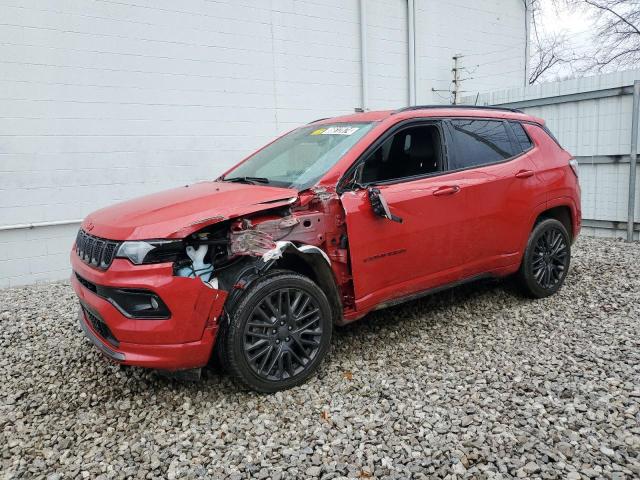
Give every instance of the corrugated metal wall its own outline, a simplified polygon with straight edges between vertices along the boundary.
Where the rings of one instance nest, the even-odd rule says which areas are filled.
[[[564,147],[577,157],[579,163],[584,224],[584,233],[601,236],[626,238],[629,195],[629,172],[632,134],[633,86],[635,80],[640,80],[640,69],[603,75],[481,94],[477,99],[478,105],[505,105],[517,107],[528,113],[542,118]],[[640,217],[640,198],[638,182],[636,178],[634,239],[638,239],[638,221]],[[476,95],[463,98],[463,103],[476,103]]]

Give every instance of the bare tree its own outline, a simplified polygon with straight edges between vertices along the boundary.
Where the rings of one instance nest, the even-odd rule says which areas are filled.
[[[581,9],[590,12],[594,27],[592,42],[593,48],[593,53],[588,59],[584,59],[579,69],[583,73],[609,71],[620,69],[637,67],[640,63],[640,0],[553,0],[557,4],[563,4],[572,10]]]
[[[597,49],[591,65],[600,71],[607,69],[636,67],[640,65],[640,1],[636,0],[581,0],[577,2],[589,7],[593,12],[597,30],[595,34]]]
[[[523,0],[525,7],[530,10],[532,32],[529,39],[530,44],[529,63],[529,73],[528,84],[534,84],[561,66],[569,65],[576,58],[568,46],[566,34],[554,33],[550,34],[544,31],[540,21],[542,5],[540,0]]]
[[[629,68],[637,68],[640,64],[640,0],[548,0],[545,4],[546,8],[563,8],[575,12],[579,10],[590,12],[593,23],[593,32],[590,45],[577,54],[573,51],[566,35],[561,33],[547,33],[541,21],[541,12],[543,0],[523,0],[531,11],[530,60],[529,85],[542,80],[557,77],[560,71],[566,76],[567,72],[583,74]]]
[[[540,80],[544,75],[547,75],[560,65],[567,64],[571,61],[566,44],[566,39],[564,35],[555,34],[551,36],[547,36],[535,41],[532,45],[530,56],[530,66],[528,83],[533,84]]]

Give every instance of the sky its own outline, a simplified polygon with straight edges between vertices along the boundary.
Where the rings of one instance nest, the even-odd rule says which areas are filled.
[[[541,0],[542,11],[538,23],[538,28],[544,30],[539,32],[540,35],[560,34],[562,33],[566,35],[568,48],[578,55],[585,55],[591,48],[591,33],[594,23],[593,19],[589,13],[583,10],[570,10],[557,6],[557,2],[553,2],[553,0]],[[567,76],[572,74],[570,67],[565,66],[550,73],[551,76]]]

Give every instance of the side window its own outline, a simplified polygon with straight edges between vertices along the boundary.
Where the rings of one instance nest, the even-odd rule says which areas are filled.
[[[516,138],[521,151],[526,151],[532,147],[532,143],[530,139],[522,125],[518,122],[510,122],[513,131]]]
[[[378,182],[430,174],[441,170],[442,163],[442,153],[440,131],[436,125],[422,125],[404,129],[390,137],[372,153],[366,159],[362,173],[361,182],[366,183]]]
[[[516,153],[504,122],[499,120],[485,120],[462,119],[450,121],[453,150],[449,163],[449,169],[454,170],[489,164],[501,161],[511,157]]]

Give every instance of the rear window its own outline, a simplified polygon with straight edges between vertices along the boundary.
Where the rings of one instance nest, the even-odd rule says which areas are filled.
[[[453,144],[453,151],[449,161],[449,170],[455,170],[499,162],[516,155],[512,141],[506,127],[506,122],[499,120],[487,120],[461,119],[450,121]]]
[[[522,125],[518,122],[510,122],[515,136],[521,151],[526,151],[532,147],[532,143],[530,139]]]

